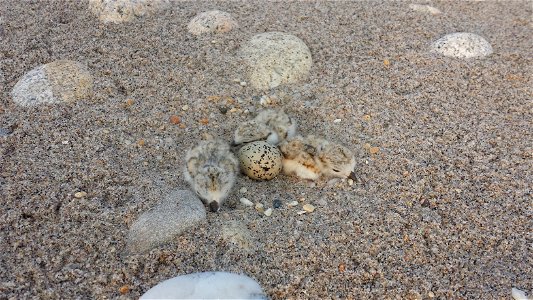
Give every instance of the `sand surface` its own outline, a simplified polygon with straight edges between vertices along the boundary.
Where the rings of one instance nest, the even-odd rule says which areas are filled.
[[[128,23],[101,25],[82,1],[38,1],[0,0],[0,128],[13,128],[13,133],[0,139],[0,299],[98,299],[111,298],[134,299],[159,282],[178,275],[202,271],[242,272],[257,280],[271,299],[509,299],[512,286],[529,292],[533,291],[532,218],[532,66],[531,1],[481,2],[432,2],[443,14],[437,15],[412,11],[408,2],[174,2],[169,10]],[[358,182],[351,186],[346,182],[309,182],[281,175],[269,182],[256,182],[240,175],[233,192],[219,213],[208,213],[207,223],[145,254],[125,255],[126,237],[132,222],[171,190],[187,188],[182,173],[185,153],[204,132],[230,140],[237,124],[262,108],[258,100],[263,94],[276,99],[272,107],[282,107],[298,121],[301,134],[314,133],[349,146],[356,153]],[[246,81],[243,65],[236,57],[239,46],[255,34],[270,31],[281,31],[298,36],[310,47],[314,62],[307,81],[262,92],[234,81]],[[19,78],[34,67],[59,59],[70,59],[86,64],[95,78],[95,94],[91,99],[71,104],[22,108],[13,103],[9,94]],[[441,57],[428,52],[431,43],[446,34],[460,31],[478,33],[490,42],[495,52],[485,59],[465,60]],[[187,32],[187,22],[201,11],[217,9],[231,13],[241,26],[226,34],[194,36]],[[270,207],[276,198],[286,203],[297,200],[317,206],[313,214],[297,215],[298,208],[279,208],[269,218],[239,204],[241,186],[247,188],[246,198]],[[250,232],[247,248],[223,238],[220,226],[236,222],[245,226]],[[169,117],[177,114],[185,128],[169,123]],[[242,112],[221,113],[220,107],[240,108]],[[78,190],[88,192],[83,199],[73,197]]]

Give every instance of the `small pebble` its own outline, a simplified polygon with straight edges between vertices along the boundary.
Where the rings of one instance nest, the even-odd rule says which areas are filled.
[[[281,207],[282,205],[282,204],[281,200],[277,199],[273,201],[273,207],[276,208],[276,209]]]
[[[296,201],[293,201],[287,204],[289,207],[293,207],[298,205],[298,201],[294,200]]]
[[[88,195],[87,194],[87,193],[83,191],[79,191],[81,192],[76,192],[74,195],[74,197],[80,199],[78,198],[82,198]]]
[[[241,80],[240,85],[244,87],[245,86],[248,84],[244,81],[242,81]]]
[[[68,141],[62,141],[63,146],[64,145],[66,145],[70,142]]]
[[[343,120],[340,119],[336,119],[332,122],[335,123],[339,123]]]
[[[297,214],[300,215],[307,213],[305,210],[301,210],[303,211],[298,211]]]
[[[265,211],[264,212],[265,215],[267,216],[271,216],[273,211],[272,208],[270,208]]]
[[[185,111],[186,111],[190,108],[189,107],[188,105],[184,105],[183,107],[182,105],[182,110]]]
[[[123,295],[129,292],[129,286],[127,285],[122,286],[119,290],[119,292]]]
[[[175,125],[180,123],[181,122],[180,118],[176,115],[172,115],[170,118],[170,123]]]
[[[429,292],[428,293],[428,297],[433,298],[435,297],[434,293],[431,291]]]
[[[370,153],[373,154],[377,154],[379,152],[379,148],[377,147],[371,147],[369,150]]]
[[[348,179],[348,185],[351,186],[355,183],[354,182],[353,179]]]
[[[303,207],[304,211],[311,213],[312,212],[316,209],[315,208],[313,205],[309,204],[305,204]]]
[[[240,201],[243,205],[247,206],[251,206],[250,207],[254,205],[253,202],[252,202],[246,198],[242,197],[244,198],[240,198]],[[257,209],[257,206],[256,207]]]
[[[239,192],[244,194],[245,193],[247,192],[247,188],[246,187],[242,187],[239,191]]]
[[[256,203],[255,208],[257,211],[262,212],[264,211],[264,205],[261,203]]]

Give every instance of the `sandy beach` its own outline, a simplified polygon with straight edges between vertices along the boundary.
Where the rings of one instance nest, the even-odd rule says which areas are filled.
[[[465,1],[423,2],[441,10],[440,15],[415,11],[405,1],[329,2],[204,1],[172,2],[170,8],[120,24],[103,24],[89,10],[85,1],[32,1],[0,0],[0,249],[0,299],[136,299],[158,282],[179,275],[210,270],[243,273],[257,280],[270,299],[511,299],[511,287],[533,294],[533,207],[531,193],[533,179],[532,72],[533,46],[531,1]],[[346,145],[355,153],[357,180],[351,185],[345,180],[322,179],[312,182],[282,174],[269,181],[255,181],[239,174],[232,192],[218,213],[207,212],[207,221],[165,244],[143,253],[126,253],[128,232],[134,221],[175,189],[189,189],[183,175],[185,153],[207,133],[230,142],[236,126],[266,108],[283,109],[297,121],[300,134],[315,134]],[[308,47],[314,60],[307,79],[267,90],[255,90],[248,82],[243,62],[238,57],[239,48],[255,34],[274,31],[287,33],[299,37]],[[20,77],[36,67],[63,58],[84,64],[94,78],[94,94],[88,99],[71,103],[22,107],[12,101],[11,92]],[[430,52],[431,43],[454,31],[479,34],[492,45],[493,54],[479,59],[456,59]],[[239,25],[228,33],[191,35],[186,26],[197,13],[215,9],[230,13]],[[241,196],[271,208],[275,199],[284,203],[268,217],[238,202]],[[240,244],[225,238],[222,228],[235,225],[246,231]],[[299,209],[286,206],[292,201],[316,206],[312,213],[298,214]],[[270,104],[261,105],[261,97],[271,99]],[[82,197],[74,197],[80,191],[88,193]]]

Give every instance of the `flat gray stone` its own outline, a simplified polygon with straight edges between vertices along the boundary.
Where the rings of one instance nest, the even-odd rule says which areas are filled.
[[[159,245],[169,242],[176,237],[188,230],[197,226],[206,220],[206,211],[202,202],[195,194],[188,190],[177,190],[170,193],[150,210],[139,216],[130,229],[128,236],[127,249],[128,253],[138,253],[147,251]]]

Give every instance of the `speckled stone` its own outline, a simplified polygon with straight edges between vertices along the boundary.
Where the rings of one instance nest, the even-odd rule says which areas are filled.
[[[312,65],[312,58],[310,50],[304,42],[297,37],[292,35],[280,32],[268,32],[253,36],[248,42],[244,44],[240,50],[240,55],[248,65],[248,77],[252,86],[257,89],[264,90],[276,87],[283,84],[288,84],[297,82],[306,78]]]
[[[93,92],[93,78],[85,66],[77,62],[66,60],[58,60],[35,68],[24,75],[17,83],[14,87],[11,93],[14,102],[22,106],[30,106],[42,104],[52,104],[64,102],[72,102],[90,97]]]
[[[446,35],[435,42],[432,45],[431,51],[445,56],[465,59],[472,58],[481,58],[490,55],[493,51],[491,45],[482,37],[472,33],[460,32]]]
[[[192,19],[188,25],[188,31],[194,35],[198,35],[208,33],[225,33],[230,31],[238,26],[237,22],[233,18],[229,13],[216,10],[211,11],[203,12],[199,14]]]
[[[152,209],[142,214],[133,224],[129,231],[128,238],[127,249],[129,253],[142,252],[147,251],[161,244],[168,242],[173,238],[194,227],[206,220],[206,212],[203,203],[191,191],[185,190],[178,190],[171,193]]]
[[[97,16],[102,23],[119,23],[131,21],[137,17],[141,17],[147,15],[154,14],[167,8],[170,7],[170,0],[89,0],[89,8],[91,12]]]

